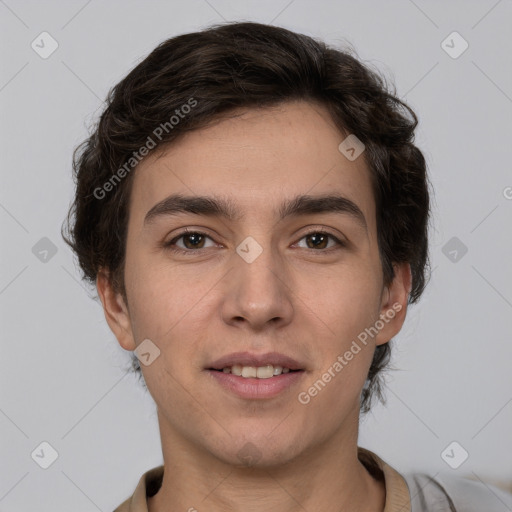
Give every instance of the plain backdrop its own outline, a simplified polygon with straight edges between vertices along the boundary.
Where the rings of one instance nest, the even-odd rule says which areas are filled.
[[[82,282],[72,254],[61,238],[60,229],[73,195],[71,152],[87,135],[87,128],[97,118],[108,90],[164,39],[226,20],[250,20],[278,25],[316,37],[341,47],[348,42],[364,62],[382,71],[396,86],[398,95],[414,109],[420,118],[416,141],[427,159],[434,192],[431,240],[432,278],[419,304],[410,308],[404,328],[395,339],[392,364],[397,370],[389,373],[386,406],[377,405],[362,421],[359,444],[374,451],[400,471],[426,471],[432,475],[457,474],[491,482],[512,483],[512,280],[511,261],[512,179],[511,166],[512,102],[511,41],[512,2],[508,0],[454,1],[323,1],[287,0],[233,1],[223,0],[153,1],[0,1],[1,63],[0,77],[1,161],[0,217],[2,240],[0,275],[1,341],[0,408],[0,511],[111,511],[131,494],[143,472],[163,462],[154,403],[132,374],[126,374],[130,354],[119,347],[107,326],[99,303]],[[468,457],[457,469],[450,468],[441,454],[455,440],[454,458]],[[44,37],[46,51],[55,39],[58,48],[45,59],[31,45]],[[51,458],[54,449],[58,457],[50,467],[42,469],[37,453]]]

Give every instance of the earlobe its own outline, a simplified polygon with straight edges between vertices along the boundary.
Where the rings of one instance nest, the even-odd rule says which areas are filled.
[[[380,345],[386,343],[400,331],[405,320],[407,309],[409,295],[411,290],[412,282],[411,268],[409,263],[401,263],[399,264],[393,264],[395,275],[392,282],[383,290],[383,294],[379,319],[379,327],[382,327],[376,336],[376,345]]]
[[[121,294],[115,292],[108,272],[101,269],[98,273],[96,283],[98,294],[101,300],[106,320],[112,332],[113,332],[122,348],[126,350],[133,351],[136,347],[132,330],[129,312],[124,300]]]

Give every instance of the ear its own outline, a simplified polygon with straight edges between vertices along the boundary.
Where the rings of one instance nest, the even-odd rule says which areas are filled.
[[[412,285],[412,279],[410,263],[401,263],[393,265],[395,276],[389,286],[384,287],[382,295],[380,315],[380,321],[378,325],[382,327],[375,337],[376,345],[381,345],[387,342],[400,331],[405,320],[409,296]]]
[[[106,320],[110,328],[116,337],[121,347],[132,352],[136,347],[132,330],[129,311],[121,294],[115,292],[108,272],[101,270],[97,274],[96,285],[103,307]]]

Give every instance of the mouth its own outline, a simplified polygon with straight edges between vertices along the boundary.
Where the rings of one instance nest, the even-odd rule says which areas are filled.
[[[291,357],[276,352],[264,354],[236,353],[222,357],[204,369],[222,389],[245,399],[269,399],[277,396],[289,390],[298,383],[306,372],[306,367]]]
[[[267,379],[292,372],[300,372],[305,370],[299,369],[290,369],[290,368],[277,365],[268,364],[263,366],[244,366],[240,364],[236,364],[234,365],[225,367],[221,369],[215,368],[209,368],[209,370],[214,371],[221,372],[225,374],[230,374],[247,379],[252,378],[263,379]]]

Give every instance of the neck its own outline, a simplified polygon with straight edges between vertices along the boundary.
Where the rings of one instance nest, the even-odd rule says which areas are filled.
[[[206,510],[210,512],[235,511],[254,512],[264,510],[271,512],[282,512],[339,510],[383,512],[385,502],[385,484],[373,478],[357,456],[357,419],[351,422],[352,428],[339,431],[327,441],[310,448],[286,463],[269,466],[238,467],[226,463],[194,445],[187,444],[182,437],[178,439],[159,416],[165,469],[162,485],[157,494],[148,499],[148,512],[160,512]]]

